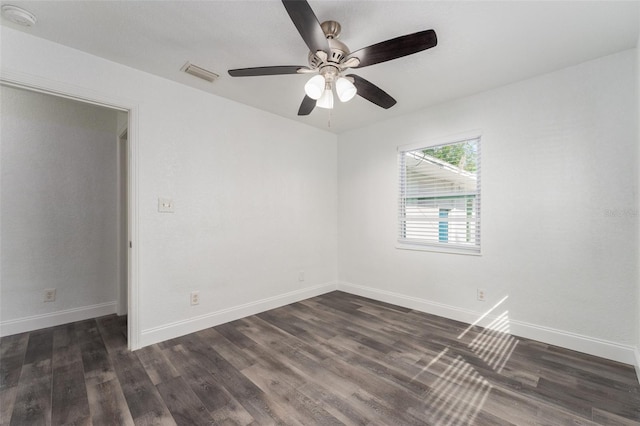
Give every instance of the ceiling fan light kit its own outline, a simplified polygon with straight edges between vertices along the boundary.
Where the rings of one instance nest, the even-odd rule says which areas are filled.
[[[327,85],[321,97],[317,100],[316,105],[317,107],[327,109],[332,109],[334,101],[333,97],[333,93],[331,89],[331,87],[329,83],[327,83]]]
[[[305,96],[297,115],[309,115],[315,107],[333,109],[334,99],[333,93],[334,87],[340,102],[347,102],[357,95],[383,108],[387,109],[396,104],[396,100],[374,84],[354,74],[343,74],[350,68],[360,68],[399,58],[437,46],[437,38],[434,30],[426,30],[384,41],[352,52],[345,44],[338,40],[342,27],[337,21],[326,21],[320,24],[312,9],[306,0],[282,0],[283,5],[301,36],[309,48],[308,62],[310,66],[274,66],[247,68],[228,70],[231,77],[241,77],[290,74],[315,74],[304,86]]]
[[[341,102],[347,102],[353,98],[357,94],[357,90],[355,86],[349,79],[344,77],[341,77],[336,80],[335,87],[337,95]]]
[[[321,75],[315,75],[306,83],[304,88],[306,95],[315,100],[320,99],[325,90],[326,83],[325,78]]]

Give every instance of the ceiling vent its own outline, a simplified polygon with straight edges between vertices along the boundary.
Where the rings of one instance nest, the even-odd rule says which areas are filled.
[[[184,72],[209,82],[213,82],[220,76],[212,71],[207,70],[203,68],[187,62],[180,70]]]

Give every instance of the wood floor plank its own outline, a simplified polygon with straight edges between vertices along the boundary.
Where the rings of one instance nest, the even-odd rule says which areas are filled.
[[[29,333],[23,333],[0,338],[0,425],[4,426],[10,423],[17,394],[19,381],[22,370],[29,339]]]
[[[298,353],[302,354],[319,362],[323,361],[328,356],[325,352],[314,345],[310,345],[294,336],[291,335],[281,329],[270,324],[258,317],[242,319],[239,324],[243,325],[242,332],[252,340],[258,344],[266,348],[279,345],[280,351],[283,355],[289,353],[293,354]],[[245,350],[250,350],[250,347]]]
[[[407,413],[407,409],[412,405],[421,405],[416,396],[403,391],[393,383],[385,380],[357,365],[353,361],[349,362],[338,356],[336,358],[325,361],[326,368],[337,375],[345,378],[357,385],[360,389],[365,389],[378,399],[370,402],[377,403],[382,406],[385,405],[393,409],[395,414],[400,421],[409,424],[421,424],[420,420]]]
[[[240,370],[248,367],[254,364],[253,360],[246,356],[242,349],[237,346],[220,333],[215,328],[210,328],[199,331],[197,334],[209,345],[215,348],[217,352],[230,362],[236,369]]]
[[[193,334],[181,338],[190,357],[196,360],[214,376],[226,389],[229,393],[235,397],[250,414],[258,424],[282,424],[286,418],[286,413],[280,406],[265,395],[263,391],[239,371],[212,348],[204,343],[197,335]]]
[[[214,412],[221,409],[228,404],[232,403],[233,398],[210,372],[197,362],[194,362],[182,345],[176,345],[163,351],[172,364],[183,378],[190,384],[191,389],[198,397],[209,412]]]
[[[224,324],[215,327],[216,331],[226,337],[230,341],[242,349],[243,348],[252,346],[254,343],[242,333],[238,332],[236,328],[238,321],[235,321]]]
[[[15,355],[7,356],[0,359],[0,390],[17,386],[20,376],[23,364],[24,364],[24,354],[17,354]]]
[[[398,312],[402,314],[406,314],[412,312],[412,309],[395,305],[388,303],[371,299],[365,298],[358,298],[357,300],[358,304],[362,307],[373,307],[382,308],[387,311]],[[335,292],[335,297],[342,297],[343,293]],[[359,310],[363,310],[360,307]]]
[[[253,423],[254,419],[223,386],[220,385],[213,375],[198,363],[189,358],[187,351],[186,352],[180,343],[162,350],[166,357],[189,385],[191,389],[197,396],[209,412],[213,420],[213,424],[222,424],[245,425]]]
[[[175,424],[175,423],[165,403],[150,379],[135,353],[127,352],[122,352],[113,354],[113,364],[120,385],[133,419],[136,424]]]
[[[75,325],[73,323],[62,326],[55,327],[53,333],[53,350],[52,363],[54,369],[66,365],[78,363],[82,363],[82,354],[76,336]],[[82,364],[76,364],[81,366],[82,369]]]
[[[592,415],[592,407],[590,403],[584,400],[577,389],[571,384],[555,382],[544,378],[541,378],[535,390],[547,401],[555,401],[556,404],[572,412],[576,412],[581,416],[585,418],[590,418]]]
[[[123,322],[123,318],[116,315],[110,315],[96,319],[97,326],[106,349],[109,353],[126,350],[127,346],[127,335],[126,322]]]
[[[290,321],[304,330],[308,332],[313,341],[322,341],[336,336],[337,332],[332,324],[322,320],[322,318],[315,316],[295,302],[294,304],[281,307],[277,309],[280,318]]]
[[[51,385],[52,380],[51,359],[43,359],[23,366],[12,413],[10,425],[31,425],[35,426],[44,425],[51,425],[51,394],[52,390]],[[34,356],[30,359],[40,359],[42,354],[39,350],[38,356]]]
[[[154,385],[167,381],[169,381],[179,376],[179,373],[172,364],[168,361],[163,352],[157,345],[151,345],[134,352],[137,356]]]
[[[257,425],[253,417],[235,400],[231,400],[230,403],[211,413],[214,425],[244,426],[249,425]]]
[[[17,385],[27,349],[29,338],[29,333],[23,333],[10,336],[5,336],[0,339],[0,390],[7,388],[16,386]]]
[[[113,315],[0,339],[0,426],[74,424],[117,425],[213,424],[217,425],[334,424],[359,425],[575,425],[640,425],[640,387],[633,367],[505,333],[508,317],[503,315],[483,328],[340,292],[333,292],[130,352],[126,345],[126,318]]]
[[[85,377],[88,383],[97,384],[113,380],[116,376],[109,353],[108,353],[99,330],[95,319],[78,322],[74,324],[75,331],[78,344],[80,350]]]
[[[175,378],[158,384],[157,388],[177,425],[182,426],[203,425],[212,424],[213,420],[208,411],[198,397],[180,376]]]
[[[374,323],[368,322],[354,309],[351,314],[333,307],[328,303],[321,303],[313,299],[307,299],[301,303],[314,310],[326,318],[341,332],[345,330],[350,330],[361,334],[362,335],[378,339],[377,344],[391,346],[398,339],[389,335],[389,333],[381,333],[379,327],[375,327]],[[376,334],[375,338],[372,334]]]
[[[93,425],[114,425],[133,426],[134,422],[118,380],[119,379],[115,378],[109,381],[98,383],[87,383],[87,392],[91,415]]]
[[[46,425],[51,425],[51,405],[49,400],[50,396],[50,383],[48,379],[44,379],[19,386],[11,418],[11,425],[31,425],[35,426]]]
[[[7,387],[0,389],[0,425],[3,426],[10,424],[12,414],[14,409],[14,405],[17,394],[17,385],[12,387]]]
[[[335,413],[334,417],[338,418],[342,417],[336,411],[345,415],[350,419],[352,424],[359,424],[367,419],[366,413],[374,407],[376,414],[375,418],[387,424],[395,423],[393,416],[385,418],[392,410],[382,404],[378,404],[375,397],[371,395],[356,384],[349,381],[327,369],[322,362],[317,361],[300,353],[294,353],[284,344],[275,341],[268,345],[272,355],[264,346],[260,345],[245,349],[246,353],[251,353],[256,360],[265,367],[269,367],[270,363],[266,359],[274,356],[278,359],[286,360],[288,366],[297,370],[305,378],[305,382],[298,390],[312,399],[324,402],[326,410]],[[279,367],[275,369],[280,373],[284,372]],[[292,381],[297,379],[285,374]],[[355,420],[350,416],[356,416],[360,420]],[[336,410],[331,410],[332,406]]]
[[[358,386],[345,380],[328,369],[324,366],[324,360],[330,356],[331,352],[327,351],[327,356],[322,361],[306,355],[302,352],[294,350],[283,341],[270,339],[258,329],[251,334],[252,339],[259,343],[250,348],[243,349],[256,361],[267,368],[274,368],[282,375],[289,378],[290,382],[302,384],[300,380],[304,378],[304,387],[309,385],[322,392],[324,386],[339,398],[347,398],[354,393],[361,390]],[[302,377],[295,377],[296,372]],[[289,370],[295,368],[295,373]],[[246,333],[249,329],[244,329]]]
[[[34,364],[46,360],[51,360],[53,353],[53,329],[43,329],[45,330],[40,330],[30,333],[24,360],[24,364]]]
[[[296,390],[296,387],[280,377],[277,371],[262,367],[259,363],[254,365],[243,370],[242,373],[255,383],[267,394],[282,406],[288,407],[286,420],[288,424],[298,424],[302,425],[311,424],[334,425],[340,425],[344,424],[327,412],[322,406],[322,404],[317,402]]]
[[[57,425],[92,425],[91,416],[84,377],[83,368],[80,361],[59,366],[53,369],[52,400],[52,424]]]
[[[0,359],[17,355],[21,354],[24,355],[26,351],[29,339],[30,333],[21,333],[17,334],[8,336],[4,336],[0,338]]]
[[[110,357],[104,345],[101,340],[91,339],[91,340],[80,343],[79,346],[81,353],[83,367],[86,380],[92,383],[100,383],[113,380],[116,376]]]
[[[593,420],[598,424],[606,425],[611,426],[636,426],[640,424],[640,416],[633,419],[621,416],[608,411],[604,409],[594,408],[593,411]]]
[[[379,376],[383,376],[390,380],[399,384],[417,395],[422,395],[430,391],[429,383],[434,381],[436,377],[429,377],[428,373],[424,370],[411,364],[407,364],[396,360],[388,354],[383,354],[357,341],[342,336],[338,336],[329,340],[328,344],[335,348],[343,349],[346,358],[350,358],[359,363],[367,369],[375,371]],[[347,351],[352,352],[349,355]]]
[[[374,424],[374,420],[378,421],[382,420],[377,416],[372,416],[365,407],[352,403],[353,399],[348,397],[344,397],[314,383],[308,383],[296,389],[302,394],[322,405],[324,409],[339,421],[347,425],[359,425]]]

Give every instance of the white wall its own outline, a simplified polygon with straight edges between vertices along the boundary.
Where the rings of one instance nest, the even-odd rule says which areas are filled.
[[[2,27],[2,70],[4,74],[36,76],[46,86],[53,83],[88,93],[128,100],[138,107],[138,238],[134,243],[139,254],[139,300],[140,344],[145,345],[256,311],[335,288],[337,230],[337,136],[59,45]],[[176,213],[157,213],[157,197],[173,197]],[[189,303],[189,292],[200,291],[200,305],[191,307]],[[305,271],[305,282],[298,281],[298,271]]]
[[[44,314],[52,324],[60,320],[61,311],[84,310],[91,315],[114,312],[117,295],[117,240],[116,113],[111,110],[32,92],[2,86],[0,91],[1,109],[1,170],[0,203],[2,207],[0,243],[3,249],[0,265],[2,287],[0,291],[2,322],[19,322]],[[43,303],[44,288],[56,288],[56,301]]]
[[[513,332],[632,363],[631,349],[637,339],[637,302],[628,296],[637,292],[638,219],[633,214],[637,206],[637,151],[635,50],[631,50],[449,103],[341,135],[339,139],[339,275],[343,289],[471,322],[507,295],[508,299],[491,314],[497,315],[508,309]],[[396,249],[397,217],[397,146],[431,140],[477,129],[482,130],[482,257]],[[476,301],[476,288],[486,289],[487,302]]]
[[[505,296],[513,328],[523,334],[616,359],[624,358],[637,341],[636,311],[637,265],[637,220],[629,215],[607,216],[606,211],[624,212],[636,207],[637,141],[634,62],[632,50],[341,135],[336,136],[68,48],[2,27],[2,74],[27,75],[48,84],[129,100],[138,107],[138,201],[139,313],[143,345],[334,288],[339,268],[340,288],[470,321]],[[479,128],[483,130],[483,255],[479,257],[396,250],[396,146]],[[174,198],[176,213],[157,213],[158,196]],[[201,304],[193,308],[188,303],[190,290],[200,290]],[[488,302],[475,301],[477,286],[487,289]],[[305,282],[297,281],[300,270],[305,270]]]

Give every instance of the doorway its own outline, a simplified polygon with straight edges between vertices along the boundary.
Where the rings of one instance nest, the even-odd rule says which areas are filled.
[[[113,164],[118,166],[115,175],[117,182],[113,190],[117,195],[117,206],[114,210],[116,224],[113,237],[117,244],[117,252],[114,256],[117,267],[113,280],[115,300],[111,302],[97,303],[77,308],[62,306],[62,311],[42,314],[37,312],[31,313],[27,312],[17,319],[9,317],[1,318],[2,336],[83,319],[92,309],[101,312],[97,316],[103,315],[106,310],[122,315],[127,315],[127,338],[129,350],[138,349],[137,301],[135,297],[137,281],[133,278],[137,269],[134,254],[132,235],[137,227],[134,213],[136,188],[136,175],[135,155],[137,120],[137,109],[124,102],[114,102],[112,97],[101,99],[92,92],[89,97],[76,87],[61,87],[58,83],[37,81],[37,85],[31,81],[29,76],[12,75],[10,80],[4,76],[0,81],[0,89],[9,88],[46,95],[61,99],[76,101],[84,104],[88,107],[102,107],[118,113],[124,116],[126,125],[121,133],[121,128],[114,127],[112,143],[117,154]],[[59,208],[59,204],[51,203],[52,209]],[[58,291],[57,296],[60,300],[63,296],[63,292]],[[29,167],[35,168],[36,164],[25,163]],[[3,231],[10,227],[6,226]]]

